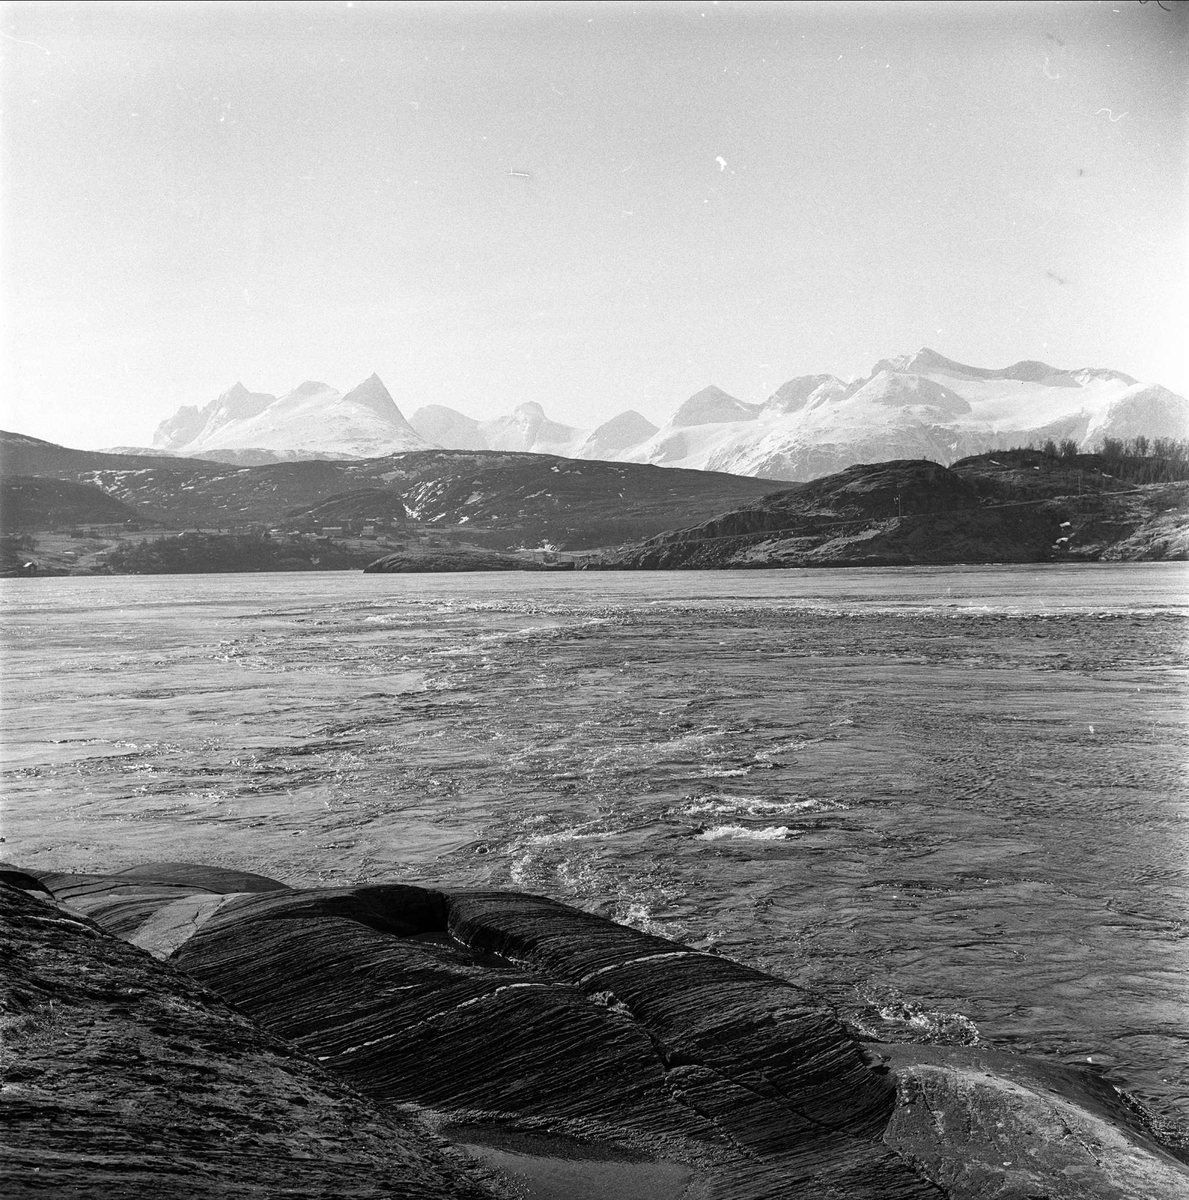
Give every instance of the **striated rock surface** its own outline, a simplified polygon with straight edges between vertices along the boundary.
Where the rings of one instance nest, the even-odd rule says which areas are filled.
[[[1189,1194],[1189,1170],[1162,1149],[1113,1090],[1076,1072],[974,1049],[861,1045],[811,994],[771,975],[537,897],[507,892],[438,890],[399,884],[297,891],[263,877],[180,864],[158,864],[111,876],[25,875],[21,886],[46,888],[80,917],[18,892],[13,911],[34,914],[27,938],[64,922],[82,934],[52,933],[83,970],[46,976],[35,955],[18,966],[23,987],[69,998],[101,978],[105,958],[183,996],[179,1029],[157,1008],[143,1018],[118,988],[86,992],[92,1022],[137,1021],[180,1046],[176,1062],[185,1063],[192,1020],[231,1021],[244,1048],[239,1058],[211,1059],[201,1087],[250,1106],[261,1165],[281,1172],[301,1138],[332,1137],[345,1183],[333,1195],[369,1195],[350,1173],[368,1162],[370,1130],[397,1110],[431,1115],[443,1132],[550,1198],[569,1196],[576,1177],[596,1181],[585,1194],[707,1197],[903,1198],[1170,1198]],[[244,1091],[282,1078],[319,1079],[313,1060],[349,1086],[311,1108],[325,1122],[356,1113],[349,1136],[297,1127],[270,1097]],[[99,1037],[74,1066],[79,1087],[89,1073],[102,1080],[138,1055],[120,1094],[153,1086],[138,1066],[157,1044],[137,1032],[117,1053]],[[391,1151],[418,1180],[379,1194],[433,1196],[454,1167],[411,1127]],[[103,1170],[151,1170],[152,1158],[107,1115],[110,1151]],[[46,1123],[23,1117],[24,1166],[56,1162]],[[457,1196],[483,1195],[475,1178],[462,1173],[447,1182]],[[164,1140],[194,1118],[170,1110]],[[168,962],[158,964],[109,936],[131,940]],[[595,1164],[582,1173],[557,1167],[562,1158]],[[152,1114],[157,1105],[131,1101],[120,1111]],[[319,1195],[317,1182],[303,1191],[275,1185],[276,1194]],[[205,987],[232,1003],[239,1018],[221,1009]],[[375,1158],[376,1179],[398,1166]],[[213,1031],[204,1043],[212,1053],[222,1045]],[[182,1195],[171,1184],[153,1195]],[[81,913],[111,932],[106,938]]]
[[[287,1044],[244,1017],[199,983],[34,892],[0,883],[0,960],[3,964],[3,1053],[0,1089],[0,1193],[8,1200],[126,1200],[233,1200],[277,1196],[350,1200],[399,1196],[439,1200],[496,1195],[467,1164],[454,1161],[421,1131],[380,1109]]]

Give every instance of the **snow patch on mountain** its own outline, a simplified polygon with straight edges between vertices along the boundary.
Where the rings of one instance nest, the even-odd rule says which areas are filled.
[[[250,393],[241,382],[237,382],[233,387],[201,409],[196,406],[182,406],[174,416],[159,425],[154,435],[153,446],[177,453],[189,446],[202,444],[229,423],[253,418],[277,400],[272,394]]]
[[[184,408],[159,427],[154,444],[170,452],[236,462],[316,458],[372,458],[403,451],[430,448],[433,444],[419,434],[405,419],[382,381],[374,374],[345,395],[319,381],[306,381],[281,397],[249,392],[240,383],[201,410]]]
[[[823,396],[846,392],[846,386],[832,376],[820,374],[798,377],[785,383],[766,401],[762,408],[763,415],[780,415],[792,413],[806,407],[813,401],[820,401]]]
[[[487,443],[487,448],[494,450],[543,453],[574,457],[590,431],[560,424],[547,418],[541,405],[536,402],[527,402],[518,406],[510,415],[480,423],[479,427]]]
[[[1138,383],[1125,373],[1099,367],[1068,371],[1029,359],[998,370],[967,366],[927,349],[876,364],[869,377],[847,383],[831,376],[802,376],[785,384],[755,413],[745,404],[708,403],[704,392],[686,402],[671,421],[648,440],[622,453],[626,461],[745,474],[777,480],[801,481],[842,470],[852,464],[924,457],[943,464],[995,448],[1071,438],[1085,451],[1098,447],[1104,437],[1189,437],[1189,401],[1157,385]],[[691,405],[697,415],[722,417],[691,428],[678,417]]]
[[[760,411],[759,406],[748,404],[735,398],[716,386],[711,385],[692,396],[682,404],[674,414],[669,423],[673,427],[683,427],[719,423],[754,420]]]
[[[418,408],[409,420],[411,425],[427,442],[451,449],[484,450],[489,448],[481,430],[479,421],[444,405],[431,405]]]
[[[647,440],[658,432],[658,427],[634,410],[627,410],[596,428],[581,445],[578,456],[582,458],[607,461],[619,461],[622,454],[639,443]]]
[[[868,377],[847,381],[825,374],[799,376],[783,384],[762,405],[745,402],[712,385],[686,399],[660,429],[634,410],[621,413],[592,431],[551,421],[540,404],[528,401],[506,416],[481,421],[439,404],[419,408],[409,423],[375,374],[344,396],[320,382],[308,381],[281,398],[249,392],[240,383],[202,409],[186,406],[158,428],[155,446],[170,453],[244,463],[299,458],[363,458],[425,448],[527,452],[728,472],[783,481],[807,480],[864,462],[925,458],[944,464],[992,449],[1073,439],[1082,450],[1093,450],[1107,437],[1189,438],[1189,401],[1161,387],[1106,368],[1061,369],[1031,359],[1002,368],[973,367],[926,348],[877,363]]]

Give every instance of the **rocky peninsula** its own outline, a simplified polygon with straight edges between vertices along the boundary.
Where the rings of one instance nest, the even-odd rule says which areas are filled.
[[[0,1184],[7,1197],[380,1197],[603,1196],[694,1197],[1013,1198],[1156,1200],[1189,1195],[1189,1167],[1154,1137],[1139,1107],[1093,1074],[976,1047],[896,1046],[859,1041],[815,996],[781,979],[534,895],[390,885],[302,890],[245,871],[160,862],[106,875],[33,874],[11,866],[0,873],[0,948],[7,966],[3,1094],[7,1132]]]

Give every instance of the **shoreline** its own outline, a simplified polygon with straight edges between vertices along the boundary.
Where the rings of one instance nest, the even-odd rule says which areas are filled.
[[[320,1136],[317,1123],[357,1114],[333,1135],[333,1158],[366,1190],[368,1180],[414,1181],[423,1195],[496,1196],[519,1180],[561,1200],[570,1176],[553,1164],[570,1154],[595,1163],[608,1197],[627,1179],[658,1195],[758,1196],[774,1186],[845,1186],[849,1196],[964,1200],[996,1194],[1172,1200],[1189,1190],[1189,1169],[1115,1093],[1088,1074],[980,1048],[856,1044],[809,993],[759,971],[535,897],[509,892],[438,891],[404,884],[298,891],[263,876],[167,862],[106,876],[30,875],[14,866],[1,878],[7,933],[26,1013],[43,1013],[9,1042],[6,1086],[18,1119],[6,1166],[8,1194],[19,1200],[58,1177],[60,1197],[103,1188],[134,1169],[142,1184],[123,1195],[205,1196],[193,1177],[176,1183],[170,1142],[181,1134],[199,1181],[219,1162],[211,1123],[231,1119],[245,1095],[235,1073],[250,1068],[258,1090],[248,1158],[240,1154],[240,1187],[293,1176],[293,1142]],[[114,1147],[100,1163],[91,1157],[73,1116],[47,1141],[40,1112],[71,1102],[62,1087],[102,1089],[109,1085],[124,1103],[89,1112]],[[177,1014],[136,1037],[137,1054],[111,1053],[152,1012]],[[154,1050],[153,1038],[184,1037],[197,1019],[208,1032],[179,1051]],[[235,1004],[234,1012],[193,988],[194,980]],[[306,1062],[317,1062],[334,1083],[318,1085]],[[81,1056],[74,1032],[81,1020],[91,1031]],[[262,1052],[283,1069],[250,1067]],[[1057,1126],[1074,1131],[1074,1141],[1051,1136]],[[307,1179],[305,1195],[329,1194]]]

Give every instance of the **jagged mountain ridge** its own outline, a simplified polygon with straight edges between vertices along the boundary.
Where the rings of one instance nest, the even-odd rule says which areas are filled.
[[[377,375],[344,396],[321,383],[306,382],[280,399],[237,385],[202,409],[185,407],[158,428],[155,445],[166,452],[246,465],[305,458],[363,459],[405,450],[433,448],[536,453],[714,471],[792,482],[816,478],[860,463],[924,457],[943,464],[996,448],[1072,438],[1081,450],[1095,450],[1106,437],[1189,437],[1189,402],[1167,389],[1107,368],[1064,370],[1030,359],[1000,369],[959,364],[926,347],[916,353],[878,361],[868,377],[847,381],[823,373],[798,377],[783,384],[762,405],[739,400],[712,384],[683,402],[660,429],[634,410],[627,410],[592,430],[553,422],[537,402],[526,402],[505,416],[482,421],[443,405],[422,406],[407,421]]]
[[[1140,383],[1123,373],[1107,369],[1062,370],[1027,360],[1002,369],[971,368],[927,349],[876,364],[870,376],[846,383],[832,376],[814,375],[788,381],[763,406],[739,406],[733,419],[682,421],[682,410],[649,440],[623,454],[626,460],[716,470],[793,482],[809,480],[863,463],[922,458],[945,464],[996,448],[1072,438],[1081,450],[1097,449],[1105,438],[1136,436],[1184,438],[1189,435],[1189,402],[1159,385]],[[718,410],[726,415],[730,410],[721,401]]]
[[[250,393],[240,382],[201,410],[187,405],[157,428],[153,446],[170,452],[254,465],[262,462],[317,458],[362,459],[435,446],[410,426],[379,377],[375,373],[345,395],[318,381],[306,381],[280,398],[264,393]]]

